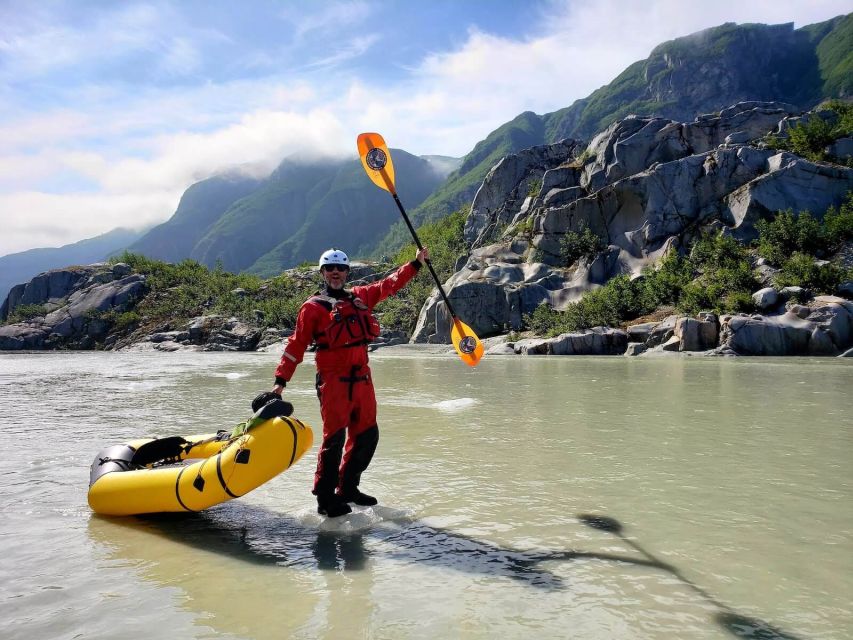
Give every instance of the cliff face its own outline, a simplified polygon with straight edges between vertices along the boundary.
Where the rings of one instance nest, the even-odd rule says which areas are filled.
[[[470,202],[480,184],[500,157],[534,146],[556,143],[565,139],[587,140],[629,114],[688,122],[701,114],[712,113],[739,102],[754,101],[774,101],[787,103],[805,111],[826,98],[843,98],[853,94],[853,14],[798,29],[792,25],[726,24],[662,44],[655,48],[647,59],[634,63],[608,84],[565,108],[542,116],[526,111],[491,133],[465,157],[459,169],[412,214],[418,223],[435,220]],[[405,241],[404,229],[396,229],[384,242],[391,246]]]
[[[838,206],[853,187],[853,169],[839,164],[812,162],[791,153],[766,148],[762,140],[767,133],[788,131],[791,121],[802,119],[793,104],[744,102],[685,123],[654,117],[628,117],[600,132],[586,148],[573,142],[535,147],[502,159],[490,172],[475,196],[464,231],[472,250],[465,265],[447,282],[446,289],[456,311],[481,337],[522,329],[522,318],[544,302],[560,310],[618,274],[638,276],[644,267],[655,264],[671,246],[686,247],[704,231],[721,231],[745,241],[755,237],[755,222],[782,209],[808,210],[819,217],[831,205]],[[447,342],[450,327],[440,299],[434,295],[423,308],[412,340],[420,342]],[[606,247],[593,259],[562,265],[560,242],[566,233],[591,229]]]

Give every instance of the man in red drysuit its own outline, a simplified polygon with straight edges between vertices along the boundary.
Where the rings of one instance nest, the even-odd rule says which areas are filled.
[[[347,290],[344,286],[350,269],[348,257],[341,250],[331,249],[322,254],[318,265],[326,285],[304,302],[298,314],[295,331],[290,337],[276,372],[272,392],[280,396],[310,344],[316,344],[316,386],[321,408],[323,434],[312,493],[317,497],[319,514],[335,517],[351,512],[350,502],[364,507],[377,504],[376,498],[358,491],[361,475],[370,463],[378,443],[377,408],[368,360],[367,345],[379,335],[379,323],[371,311],[379,302],[401,290],[415,275],[430,254],[424,247],[417,254],[416,259],[402,266],[389,276],[379,281]]]

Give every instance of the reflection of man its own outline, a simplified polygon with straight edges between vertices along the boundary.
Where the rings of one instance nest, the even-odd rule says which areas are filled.
[[[333,518],[351,512],[350,502],[364,507],[377,504],[377,499],[358,490],[362,474],[370,463],[378,443],[377,408],[368,360],[367,345],[379,335],[379,324],[372,311],[376,304],[401,290],[417,272],[430,254],[424,247],[417,254],[416,259],[402,266],[389,276],[372,284],[343,289],[350,269],[348,257],[341,250],[331,249],[322,254],[319,263],[325,286],[309,298],[300,308],[294,333],[289,340],[275,374],[273,393],[281,394],[311,342],[316,345],[316,384],[323,424],[323,439],[318,455],[313,491],[317,498],[319,513]]]

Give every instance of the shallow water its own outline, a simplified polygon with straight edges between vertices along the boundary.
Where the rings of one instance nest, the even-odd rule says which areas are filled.
[[[89,464],[102,446],[148,435],[186,435],[230,427],[248,417],[250,399],[270,385],[276,354],[142,354],[68,353],[0,355],[0,409],[7,446],[1,461],[3,559],[0,565],[0,638],[103,638],[116,636],[163,638],[721,638],[844,639],[853,637],[853,399],[853,366],[844,359],[580,358],[488,357],[473,371],[451,356],[391,347],[371,355],[380,406],[381,445],[363,486],[383,503],[334,521],[318,517],[309,491],[320,424],[310,362],[302,366],[286,392],[299,417],[316,428],[315,448],[295,467],[243,498],[195,515],[110,519],[92,515],[86,503]]]

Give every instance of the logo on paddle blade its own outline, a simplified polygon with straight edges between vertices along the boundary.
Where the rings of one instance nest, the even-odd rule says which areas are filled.
[[[384,151],[379,148],[372,148],[366,155],[366,162],[369,167],[374,170],[380,170],[386,166],[387,162],[387,157]]]
[[[476,338],[472,336],[465,336],[459,343],[459,349],[462,353],[466,354],[470,354],[474,352],[476,348],[477,344]]]

